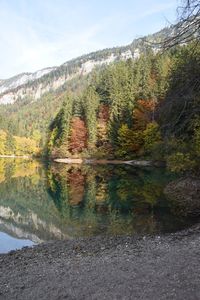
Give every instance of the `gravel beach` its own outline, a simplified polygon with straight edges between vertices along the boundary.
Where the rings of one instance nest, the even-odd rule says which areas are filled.
[[[107,237],[101,236],[97,237],[57,242],[53,242],[0,255],[0,300],[25,299],[47,299],[51,300],[56,299],[149,299],[153,300],[170,299],[191,300],[200,298],[200,226],[199,224],[187,230],[172,234],[157,236],[132,237],[128,236],[118,237]]]

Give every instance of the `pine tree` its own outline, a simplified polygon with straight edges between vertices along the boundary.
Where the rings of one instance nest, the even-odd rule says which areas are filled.
[[[5,154],[9,155],[13,155],[15,152],[15,140],[11,133],[8,132],[7,134],[5,146]]]
[[[86,90],[83,96],[84,105],[86,121],[87,125],[88,133],[88,144],[89,148],[94,148],[96,143],[97,137],[97,115],[99,104],[99,96],[95,90],[95,89],[93,86],[89,86]]]

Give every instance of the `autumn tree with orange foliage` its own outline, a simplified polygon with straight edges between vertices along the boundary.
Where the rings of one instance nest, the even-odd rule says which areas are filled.
[[[73,117],[72,120],[71,125],[71,129],[69,143],[69,152],[73,154],[77,154],[81,152],[85,149],[87,148],[87,144],[88,136],[86,125],[84,121],[79,117]]]
[[[141,100],[143,99],[139,100],[138,99],[135,110],[133,112],[133,128],[136,130],[144,130],[149,122],[154,121],[154,116],[156,107],[156,103],[155,100]]]

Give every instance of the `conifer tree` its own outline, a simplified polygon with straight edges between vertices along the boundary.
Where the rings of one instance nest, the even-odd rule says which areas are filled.
[[[99,96],[95,90],[96,89],[92,86],[89,86],[86,90],[84,95],[83,96],[84,105],[86,121],[88,130],[88,143],[89,147],[93,148],[95,145],[97,137],[97,115],[99,104]]]

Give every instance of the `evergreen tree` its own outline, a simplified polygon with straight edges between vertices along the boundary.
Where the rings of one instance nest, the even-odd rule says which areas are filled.
[[[86,120],[88,132],[88,144],[90,148],[91,148],[95,147],[97,136],[97,115],[99,104],[99,96],[95,90],[96,89],[92,86],[89,86],[86,90],[83,96],[84,106]]]
[[[15,140],[12,134],[8,132],[7,134],[5,146],[5,154],[9,155],[13,155],[15,152]]]

